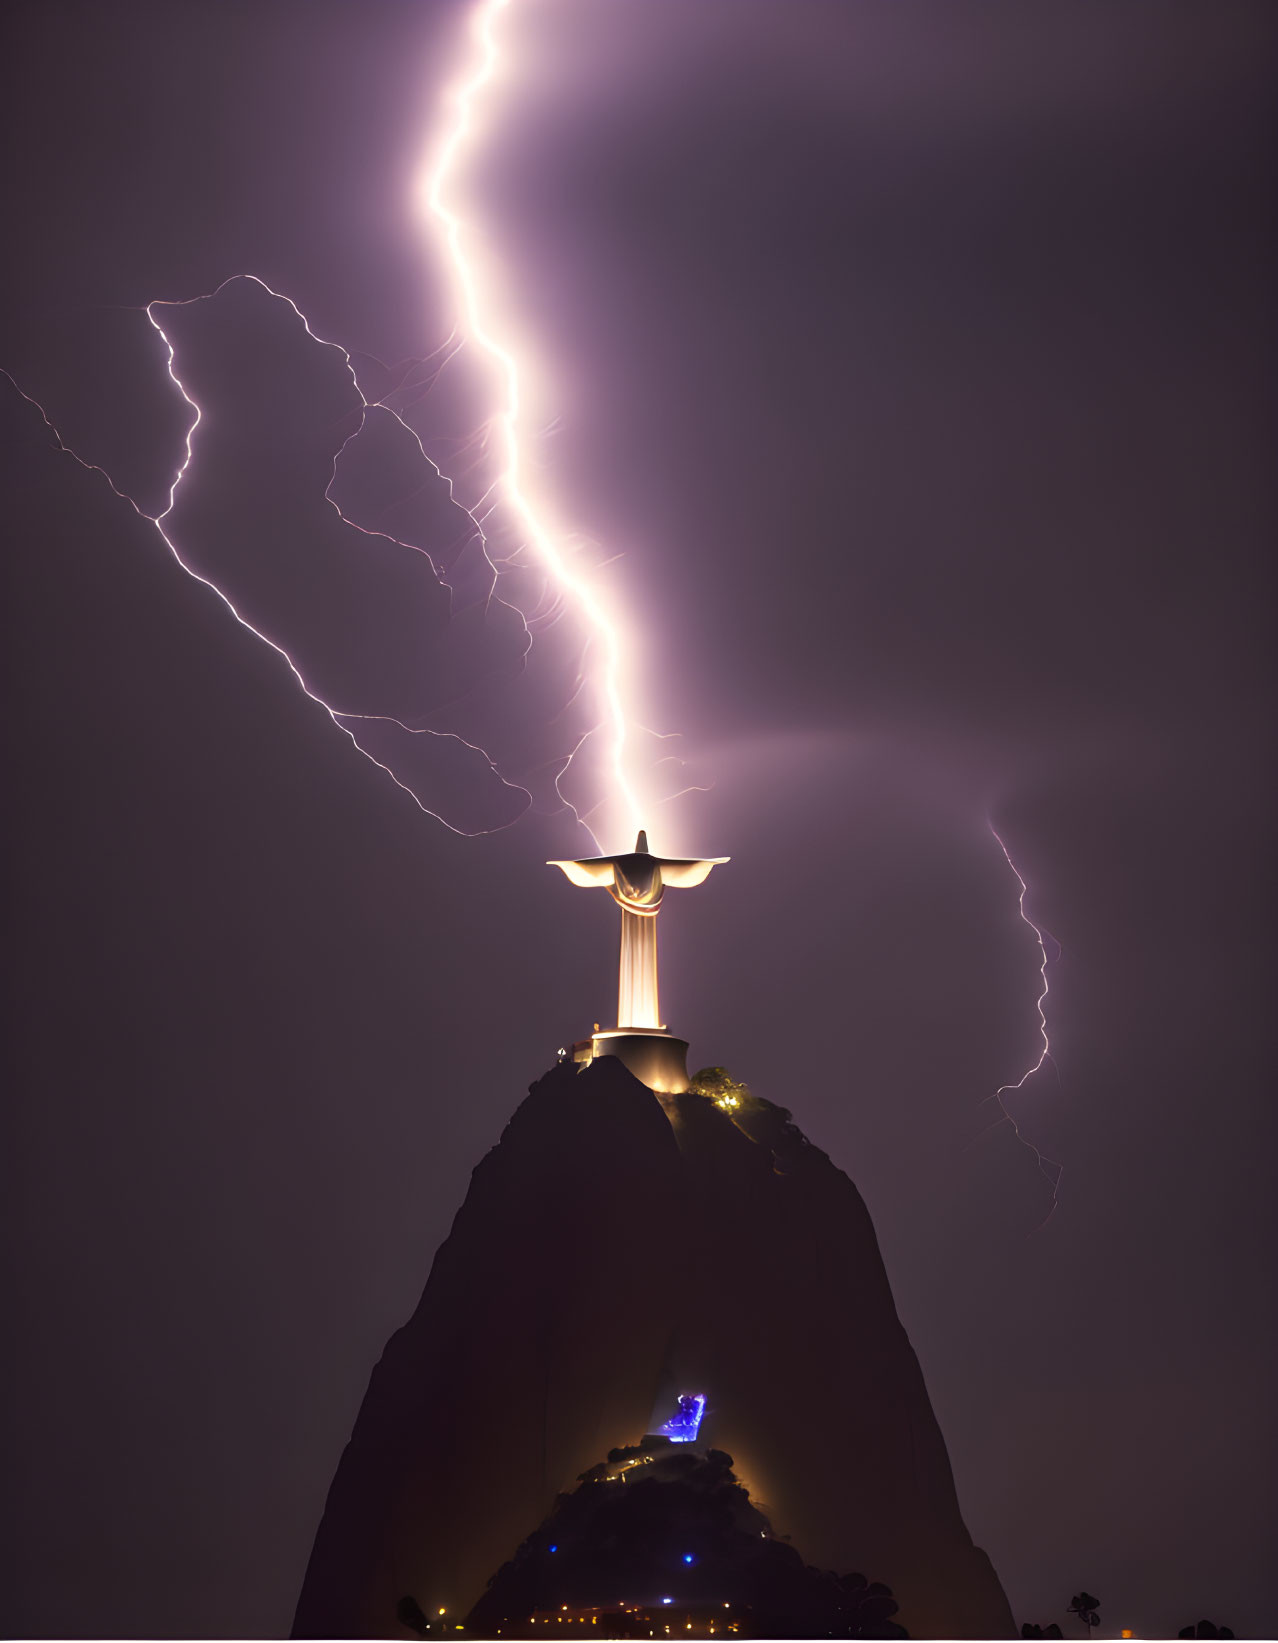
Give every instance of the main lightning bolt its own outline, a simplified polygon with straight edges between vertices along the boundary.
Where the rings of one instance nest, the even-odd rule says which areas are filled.
[[[473,64],[445,95],[451,114],[428,169],[424,189],[426,205],[442,231],[468,337],[494,362],[503,385],[504,403],[492,418],[499,464],[498,488],[523,529],[524,536],[564,595],[577,607],[601,650],[599,687],[606,744],[606,763],[620,813],[611,824],[629,838],[644,824],[643,809],[630,772],[630,723],[623,688],[626,649],[620,627],[594,587],[572,567],[560,536],[546,521],[544,508],[529,497],[521,451],[521,378],[513,344],[498,338],[484,315],[479,274],[467,244],[467,229],[455,200],[457,163],[473,134],[475,102],[492,81],[498,64],[496,22],[511,0],[482,0],[471,18],[475,50]]]

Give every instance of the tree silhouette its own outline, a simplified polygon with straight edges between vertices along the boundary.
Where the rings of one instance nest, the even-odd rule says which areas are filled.
[[[1089,1638],[1092,1629],[1099,1626],[1099,1616],[1097,1612],[1099,1605],[1098,1599],[1083,1591],[1074,1596],[1067,1612],[1074,1615],[1087,1626]]]
[[[1026,1623],[1022,1625],[1021,1633],[1022,1639],[1060,1639],[1063,1635],[1058,1625],[1054,1623],[1045,1628],[1035,1624]]]
[[[1212,1622],[1201,1620],[1195,1625],[1184,1628],[1177,1634],[1181,1638],[1217,1639],[1233,1639],[1235,1635],[1232,1630],[1226,1627],[1217,1628]]]

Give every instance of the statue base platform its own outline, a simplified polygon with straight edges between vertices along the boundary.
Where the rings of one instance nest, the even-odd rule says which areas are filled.
[[[613,1056],[619,1059],[638,1080],[660,1095],[682,1093],[688,1088],[687,1056],[688,1042],[659,1030],[618,1028],[596,1032],[590,1041],[592,1057]]]

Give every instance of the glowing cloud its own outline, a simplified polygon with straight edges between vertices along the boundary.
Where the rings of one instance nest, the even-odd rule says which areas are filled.
[[[468,247],[462,204],[458,203],[456,173],[459,158],[473,135],[475,102],[494,79],[499,56],[495,25],[512,0],[481,0],[472,17],[474,56],[470,68],[444,96],[449,113],[424,181],[425,204],[441,230],[463,315],[465,335],[493,361],[504,386],[504,405],[492,417],[499,466],[498,491],[521,525],[527,541],[564,595],[579,611],[597,644],[601,731],[606,740],[606,765],[612,790],[609,823],[619,842],[634,835],[646,818],[630,770],[632,714],[627,710],[625,685],[627,644],[620,627],[595,588],[573,568],[560,534],[548,524],[544,505],[532,499],[524,474],[521,445],[521,378],[514,343],[496,336],[484,312],[477,259]]]

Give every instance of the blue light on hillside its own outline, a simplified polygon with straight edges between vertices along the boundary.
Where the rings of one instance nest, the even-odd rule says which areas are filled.
[[[558,1549],[557,1543],[549,1546],[548,1551],[551,1553],[555,1553]]]
[[[690,1565],[695,1562],[695,1558],[693,1554],[683,1554],[683,1561],[686,1565]]]
[[[707,1400],[705,1394],[681,1394],[678,1399],[677,1411],[658,1431],[674,1442],[690,1442],[696,1440]]]

